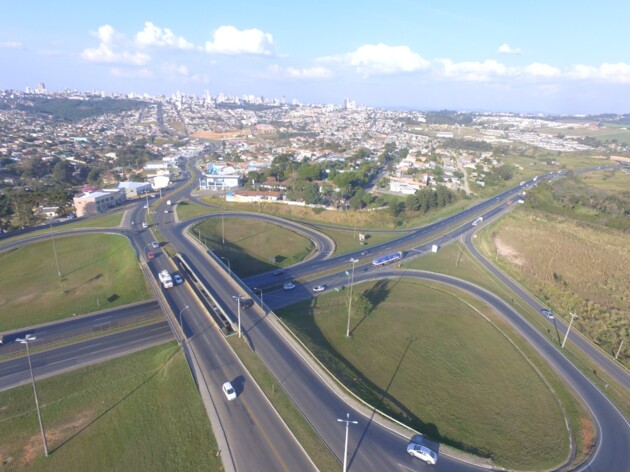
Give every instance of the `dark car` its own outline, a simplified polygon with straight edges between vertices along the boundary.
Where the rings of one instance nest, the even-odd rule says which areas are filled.
[[[284,273],[284,269],[278,269],[274,271],[273,271],[272,275],[276,276],[280,275]]]

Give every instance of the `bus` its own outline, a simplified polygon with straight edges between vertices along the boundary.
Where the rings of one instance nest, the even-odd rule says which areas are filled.
[[[373,266],[378,267],[394,262],[401,260],[403,255],[400,251],[373,259],[372,264]]]

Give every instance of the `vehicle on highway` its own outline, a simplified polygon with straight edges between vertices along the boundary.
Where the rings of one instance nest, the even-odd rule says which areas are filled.
[[[385,265],[394,262],[398,261],[402,259],[402,252],[399,251],[394,253],[383,256],[373,259],[372,264],[373,265],[377,267]]]
[[[284,273],[284,269],[278,269],[274,271],[273,270],[272,275],[276,276],[280,275]]]
[[[162,283],[165,289],[174,287],[173,286],[173,281],[171,276],[168,271],[168,270],[165,269],[158,274],[160,282]]]
[[[152,252],[148,252],[147,255],[147,259],[149,260],[153,260],[155,258],[155,254]]]
[[[164,213],[167,214],[169,213],[169,210],[164,210]]]
[[[160,245],[158,241],[153,241],[151,244],[152,247],[157,249],[158,247],[159,249]]]
[[[291,283],[292,282],[288,282],[284,284],[283,287],[284,290],[291,290],[295,288],[295,284]]]
[[[166,204],[169,206],[170,206],[172,205],[172,201],[171,200],[167,200]]]
[[[547,319],[552,320],[555,318],[552,312],[546,309],[541,309],[541,312]]]
[[[362,256],[366,256],[370,254],[370,250],[364,250],[360,252],[361,257]]]
[[[142,227],[146,229],[147,227],[148,229],[148,224],[146,222],[142,222]]]
[[[325,290],[326,286],[324,285],[319,285],[312,288],[313,292],[317,293],[322,292]]]
[[[472,226],[476,226],[482,222],[483,221],[483,217],[478,217],[474,222],[473,220]]]
[[[435,465],[437,461],[438,457],[434,451],[427,447],[423,445],[412,442],[411,441],[407,447],[407,451],[411,456],[422,460],[431,465]]]
[[[222,389],[224,393],[226,396],[227,400],[231,401],[235,399],[236,399],[237,395],[230,381],[223,383]]]
[[[183,282],[183,278],[178,274],[174,274],[173,276],[173,280],[176,285],[182,284]]]

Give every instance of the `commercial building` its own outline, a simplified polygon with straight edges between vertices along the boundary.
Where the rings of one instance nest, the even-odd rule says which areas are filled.
[[[106,211],[123,203],[126,199],[126,195],[124,189],[106,189],[106,190],[87,192],[74,197],[73,199],[73,203],[76,210],[77,217],[89,216]]]

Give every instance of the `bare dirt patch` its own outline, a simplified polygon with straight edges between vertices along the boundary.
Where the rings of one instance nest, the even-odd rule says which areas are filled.
[[[50,452],[52,446],[59,445],[65,440],[71,437],[89,424],[93,419],[94,415],[92,411],[86,411],[76,416],[71,420],[65,423],[50,429],[46,430],[46,438],[49,450]],[[24,447],[20,459],[20,463],[25,466],[34,460],[41,453],[43,448],[40,434],[36,434],[30,438]]]
[[[494,244],[497,251],[498,255],[512,263],[519,266],[522,266],[527,262],[523,255],[519,253],[516,249],[510,246],[498,237],[494,237]]]

